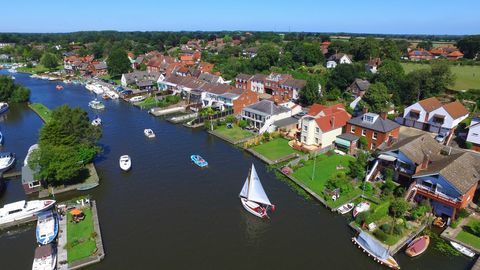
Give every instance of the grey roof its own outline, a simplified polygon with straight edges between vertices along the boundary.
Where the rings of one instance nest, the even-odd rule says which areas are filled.
[[[142,63],[145,57],[142,55],[140,56],[139,56],[135,59],[135,63],[140,64]]]
[[[368,90],[370,86],[370,82],[368,80],[364,80],[362,79],[356,78],[352,84],[356,84],[357,88],[362,91],[366,91]]]
[[[306,82],[305,80],[291,79],[287,79],[284,83],[280,84],[282,85],[293,88],[297,89],[301,89],[306,86]]]
[[[143,81],[139,81],[135,84],[137,84],[137,86],[142,87],[155,85],[154,84],[151,80],[141,80]]]
[[[342,134],[337,136],[337,138],[338,138],[352,142],[352,141],[356,141],[360,138],[359,137],[353,134],[349,133],[344,133]]]
[[[289,111],[289,109],[281,106],[276,105],[275,103],[269,100],[263,100],[246,107],[246,109],[248,109],[260,112],[264,114],[271,115],[275,115]]]
[[[220,77],[209,73],[201,73],[198,77],[198,79],[208,82],[213,83],[218,83],[220,79]]]
[[[337,62],[344,56],[346,56],[351,59],[351,56],[343,53],[339,53],[331,55],[328,59],[328,61],[333,61]]]
[[[470,190],[470,188],[480,180],[480,157],[467,152],[454,154],[434,162],[426,169],[414,175],[414,177],[419,177],[427,175],[438,174],[442,176],[458,190],[463,194]]]
[[[26,184],[31,183],[37,181],[35,180],[34,179],[34,172],[27,166],[23,166],[21,170],[22,172],[22,176],[21,178],[22,184]]]
[[[370,129],[376,131],[384,133],[388,132],[400,127],[401,126],[397,123],[388,119],[384,119],[379,116],[374,123],[371,123],[363,121],[363,115],[360,115],[347,121],[347,123],[357,126],[358,126]]]
[[[127,84],[132,84],[137,82],[138,81],[143,81],[148,80],[153,81],[157,81],[161,74],[157,72],[153,72],[149,73],[146,71],[134,71],[136,72],[122,74],[125,76],[125,77]]]
[[[437,141],[428,134],[422,134],[420,135],[414,136],[401,140],[385,150],[386,151],[393,151],[398,150],[406,156],[413,162],[417,164],[421,164],[426,154],[429,156],[430,160],[438,160],[442,158],[440,154],[442,147]]]
[[[250,79],[253,81],[259,82],[263,82],[267,77],[267,75],[261,74],[256,74]]]
[[[237,79],[244,80],[248,80],[253,77],[251,76],[253,75],[244,74],[241,73],[237,75],[236,78]]]
[[[103,69],[107,69],[107,64],[105,62],[102,62],[94,64],[94,68],[97,70]]]
[[[228,99],[234,99],[240,96],[240,94],[229,92],[227,93],[225,93],[218,96]]]
[[[275,125],[277,127],[284,127],[299,123],[298,122],[298,119],[293,117],[288,117],[274,122],[273,125]]]

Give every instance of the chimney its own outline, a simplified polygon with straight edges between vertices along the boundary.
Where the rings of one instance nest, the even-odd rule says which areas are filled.
[[[385,120],[387,119],[387,113],[385,112],[381,112],[380,115],[381,118]]]
[[[423,153],[425,154],[424,155],[421,165],[420,163],[420,170],[422,170],[427,169],[430,161],[430,156],[431,155]]]
[[[335,116],[332,116],[330,121],[331,123],[332,129],[334,127],[335,123]]]
[[[368,113],[368,107],[364,106],[366,107],[363,107],[362,112],[364,113]]]

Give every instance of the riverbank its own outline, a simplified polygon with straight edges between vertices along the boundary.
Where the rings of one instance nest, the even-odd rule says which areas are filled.
[[[31,103],[27,105],[29,106],[29,108],[33,110],[42,120],[45,123],[49,122],[51,119],[51,110],[44,105],[40,103]]]

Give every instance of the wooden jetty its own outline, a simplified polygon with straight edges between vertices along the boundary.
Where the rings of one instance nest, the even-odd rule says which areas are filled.
[[[471,270],[480,270],[480,256],[475,262],[476,263],[472,266]]]
[[[149,110],[149,113],[155,116],[161,116],[175,113],[184,112],[185,112],[185,107],[181,106],[177,106],[179,107],[163,108],[157,107]]]
[[[18,220],[16,220],[8,223],[0,224],[0,230],[4,230],[8,229],[12,227],[21,226],[30,223],[34,222],[37,220],[37,216],[35,215],[32,216],[24,219]]]
[[[0,176],[5,179],[17,178],[21,177],[22,174],[21,171],[10,171],[12,172],[1,173],[1,175]]]

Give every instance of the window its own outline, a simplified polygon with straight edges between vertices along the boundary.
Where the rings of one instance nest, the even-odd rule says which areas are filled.
[[[316,133],[319,133],[319,127],[316,127],[315,130]]]
[[[33,181],[35,182],[28,183],[29,188],[33,188],[41,186],[40,185],[40,181]]]
[[[307,131],[308,129],[307,125],[304,125],[304,131]]]
[[[366,136],[366,130],[364,129],[362,129],[362,136]]]
[[[315,143],[318,144],[319,142],[318,138],[315,138]]]
[[[351,133],[355,133],[355,126],[351,126]]]
[[[307,140],[305,135],[304,137],[303,135],[303,142],[306,143],[306,139]]]
[[[373,132],[372,134],[372,138],[373,140],[377,140],[377,132]]]
[[[373,150],[376,146],[376,145],[373,141],[371,144],[370,150]]]

